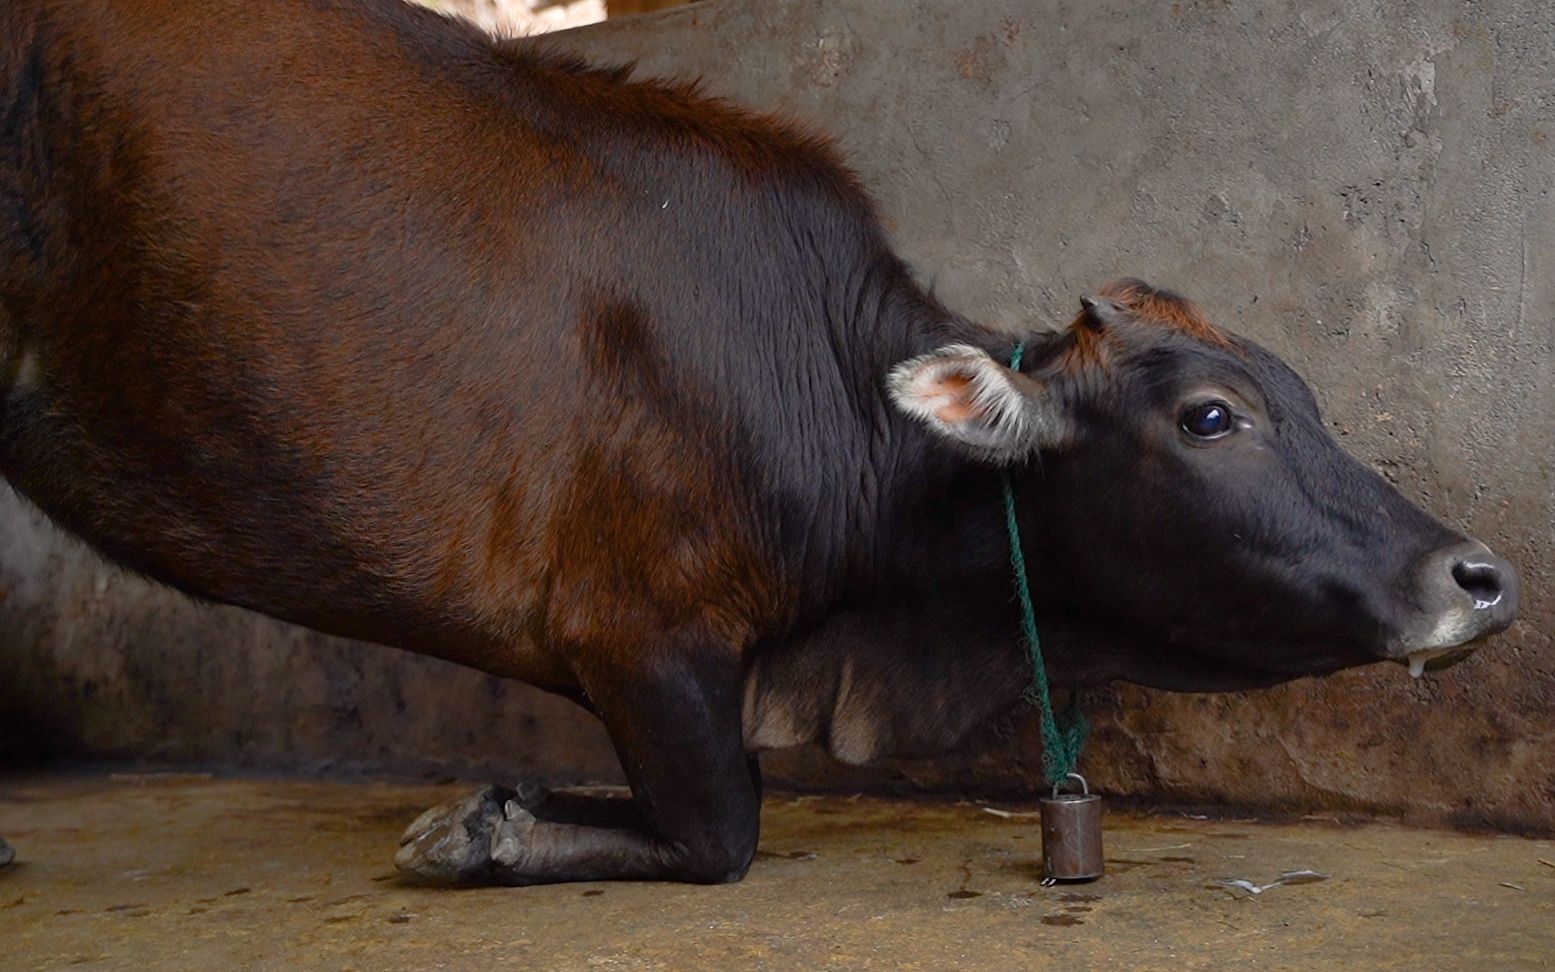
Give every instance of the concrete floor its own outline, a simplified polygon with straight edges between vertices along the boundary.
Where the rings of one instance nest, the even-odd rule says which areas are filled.
[[[995,817],[977,806],[781,796],[768,799],[761,855],[745,882],[736,886],[598,885],[447,891],[403,885],[388,864],[401,828],[422,810],[463,787],[116,776],[31,775],[0,780],[0,830],[17,848],[18,863],[0,872],[0,969],[529,969],[552,970],[1193,968],[1544,968],[1555,964],[1555,842],[1319,822],[1277,823],[1112,813],[1107,820],[1108,876],[1094,884],[1043,889],[1038,885],[1038,833],[1033,819]],[[1262,884],[1293,868],[1327,872],[1326,882],[1276,887],[1254,897],[1217,884],[1217,879],[1244,878]]]

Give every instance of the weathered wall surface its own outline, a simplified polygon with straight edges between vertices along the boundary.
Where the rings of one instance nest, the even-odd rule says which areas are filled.
[[[1428,507],[1486,540],[1524,570],[1525,618],[1490,650],[1447,672],[1415,683],[1393,666],[1237,696],[1171,696],[1125,687],[1092,694],[1099,729],[1085,766],[1103,789],[1172,800],[1373,809],[1438,820],[1555,829],[1555,663],[1551,577],[1555,556],[1555,15],[1543,0],[1376,2],[1297,0],[1137,3],[1130,0],[724,0],[555,38],[594,57],[639,59],[647,73],[701,74],[712,91],[798,116],[835,133],[878,195],[902,248],[950,305],[999,327],[1066,319],[1078,293],[1122,272],[1171,284],[1198,298],[1218,320],[1273,347],[1309,375],[1343,441]],[[105,568],[8,497],[0,505],[0,721],[69,752],[310,767],[335,764],[605,778],[614,772],[607,742],[587,718],[533,691],[397,652],[330,640],[228,609],[200,607]],[[991,729],[955,758],[845,773],[806,753],[770,759],[769,769],[813,783],[885,782],[1030,791],[1038,777],[1033,724],[1019,715]]]

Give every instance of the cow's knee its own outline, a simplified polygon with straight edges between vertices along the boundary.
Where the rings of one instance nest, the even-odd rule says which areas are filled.
[[[660,664],[631,678],[614,677],[590,687],[590,696],[598,704],[648,828],[657,840],[666,869],[679,881],[708,884],[735,882],[744,876],[756,854],[761,812],[757,775],[743,746],[738,670],[728,662],[732,652],[685,649],[660,658]]]
[[[753,817],[750,821],[731,822],[726,826],[701,838],[685,842],[680,846],[681,854],[680,871],[684,881],[702,884],[718,884],[738,882],[745,877],[755,857],[759,835],[759,820]]]

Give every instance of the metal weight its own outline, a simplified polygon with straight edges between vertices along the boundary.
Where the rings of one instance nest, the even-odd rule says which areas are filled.
[[[1086,781],[1078,774],[1070,772],[1069,777],[1079,780],[1082,793],[1060,793],[1058,784],[1054,785],[1052,796],[1040,799],[1040,814],[1045,882],[1062,881],[1088,881],[1101,877],[1104,872],[1101,819],[1102,805],[1100,797],[1090,793]]]

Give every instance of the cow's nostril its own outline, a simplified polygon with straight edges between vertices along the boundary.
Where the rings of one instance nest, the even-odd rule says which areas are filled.
[[[1506,593],[1508,567],[1496,558],[1471,557],[1457,561],[1452,568],[1452,575],[1457,584],[1474,599],[1476,610],[1492,607],[1499,603]]]

